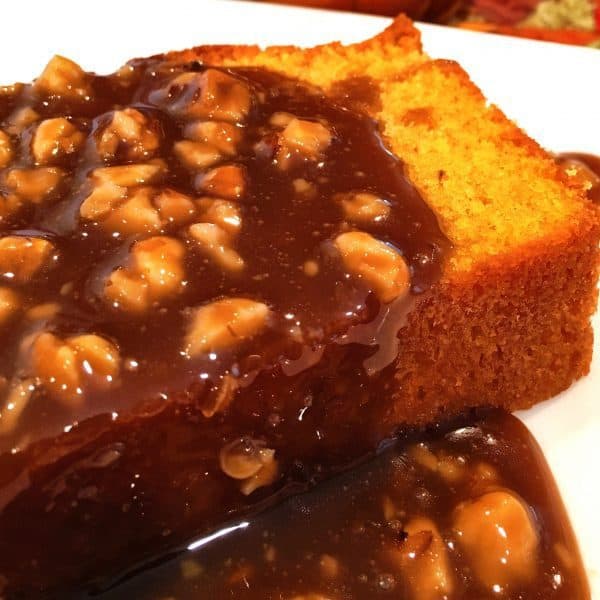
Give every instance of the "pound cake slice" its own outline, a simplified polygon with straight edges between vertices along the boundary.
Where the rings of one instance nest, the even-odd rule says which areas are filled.
[[[127,570],[352,464],[402,428],[430,425],[480,406],[522,409],[561,391],[589,370],[592,346],[590,318],[596,304],[600,218],[576,169],[566,171],[486,100],[456,63],[427,59],[412,24],[401,16],[381,35],[357,45],[331,44],[311,49],[212,46],[135,60],[111,76],[96,76],[57,56],[32,85],[3,87],[0,97],[0,322],[4,343],[0,353],[0,581],[8,598],[70,593],[77,585],[103,586]]]

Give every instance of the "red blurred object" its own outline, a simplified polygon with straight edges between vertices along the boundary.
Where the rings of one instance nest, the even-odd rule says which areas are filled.
[[[331,9],[354,11],[393,16],[399,13],[404,13],[414,19],[441,22],[446,22],[456,13],[463,3],[461,0],[268,0],[272,2]]]
[[[416,20],[455,25],[462,28],[575,45],[590,45],[600,43],[600,0],[588,0],[594,8],[595,31],[574,28],[556,29],[531,27],[524,25],[523,21],[534,12],[541,0],[265,0],[272,2],[330,9],[353,11],[391,16],[403,13]]]
[[[540,0],[472,0],[470,11],[482,18],[486,21],[503,25],[514,25],[522,20],[534,11]]]
[[[571,29],[554,29],[527,27],[518,27],[491,23],[471,22],[465,22],[458,25],[461,29],[466,29],[488,33],[493,33],[512,36],[566,44],[586,46],[598,41],[600,39],[598,32],[594,32]]]

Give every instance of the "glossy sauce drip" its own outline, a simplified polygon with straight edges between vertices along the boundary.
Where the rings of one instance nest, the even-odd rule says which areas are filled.
[[[575,176],[579,175],[584,181],[584,185],[588,198],[596,203],[600,203],[600,156],[587,153],[581,153],[574,152],[570,153],[561,153],[556,155],[556,161],[564,169],[568,176]]]
[[[80,586],[100,584],[236,516],[247,514],[348,466],[395,432],[397,420],[379,400],[394,393],[394,361],[402,341],[396,336],[416,300],[438,280],[449,244],[432,212],[405,176],[401,161],[386,150],[374,121],[362,110],[376,105],[376,85],[361,78],[335,90],[335,96],[282,76],[256,69],[212,69],[196,63],[137,61],[108,78],[85,73],[68,61],[55,59],[35,84],[2,91],[0,106],[3,160],[0,170],[0,261],[4,261],[0,305],[6,306],[0,364],[4,394],[0,402],[0,590],[10,596],[31,598],[44,593],[64,594]],[[341,245],[340,236],[360,232],[351,244]],[[360,110],[350,106],[349,94],[360,99]],[[216,177],[212,169],[233,167]]]
[[[590,596],[574,536],[549,469],[535,440],[516,417],[497,412],[401,441],[370,462],[264,514],[222,530],[218,536],[197,540],[176,560],[150,570],[99,597],[103,600],[174,598],[180,600],[204,597],[216,600],[229,598],[271,600],[306,599],[367,600],[372,598],[414,600],[433,598],[519,598],[523,600],[586,600]]]

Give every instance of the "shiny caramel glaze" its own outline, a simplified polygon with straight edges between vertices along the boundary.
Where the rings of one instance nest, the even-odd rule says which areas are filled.
[[[583,181],[583,186],[590,200],[596,203],[600,203],[600,156],[588,153],[576,152],[564,152],[556,155],[556,161],[564,170],[568,178],[576,178]]]
[[[99,597],[103,600],[173,598],[180,600],[204,597],[216,600],[228,598],[272,600],[293,598],[351,600],[386,598],[422,600],[428,598],[506,598],[526,600],[582,600],[590,598],[575,539],[559,495],[539,446],[519,420],[500,411],[403,439],[371,461],[303,495],[285,501],[283,505],[258,517],[235,523],[213,538],[198,539],[176,559],[145,572]]]
[[[319,89],[258,69],[210,69],[198,63],[172,64],[157,60],[137,61],[107,78],[86,73],[68,60],[55,57],[35,84],[3,89],[0,98],[0,270],[0,322],[4,342],[0,354],[3,396],[0,405],[0,575],[7,594],[27,597],[110,576],[264,502],[345,465],[368,452],[394,430],[377,412],[376,399],[390,392],[392,365],[401,342],[396,335],[413,303],[439,278],[448,243],[431,211],[404,174],[401,161],[386,150],[374,122],[359,107],[377,101],[377,85],[361,77],[338,87],[337,97],[328,97]],[[360,423],[361,439],[355,439],[353,423]]]

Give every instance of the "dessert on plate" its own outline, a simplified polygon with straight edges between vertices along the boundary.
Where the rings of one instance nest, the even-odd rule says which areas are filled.
[[[0,356],[0,572],[6,596],[13,597],[63,593],[77,586],[101,585],[196,535],[262,507],[373,452],[399,430],[439,423],[477,407],[526,408],[563,390],[589,370],[598,268],[599,210],[585,195],[590,183],[577,168],[564,169],[484,98],[457,63],[428,59],[412,24],[401,16],[382,34],[356,45],[330,44],[306,50],[290,47],[209,46],[134,60],[110,76],[93,75],[66,58],[54,57],[33,84],[5,86],[0,93],[0,318],[4,343]]]

